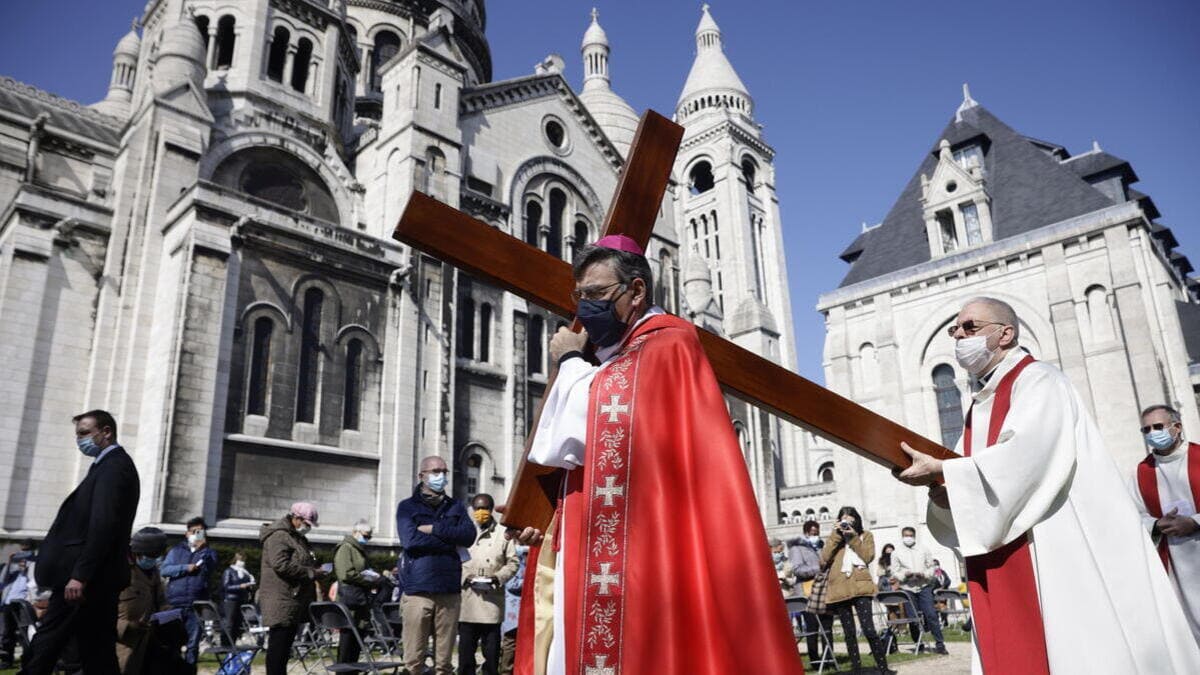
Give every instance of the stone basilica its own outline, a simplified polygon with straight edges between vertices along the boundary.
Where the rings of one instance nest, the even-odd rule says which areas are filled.
[[[248,537],[298,499],[315,501],[322,515],[317,541],[334,541],[359,517],[376,522],[379,543],[394,542],[394,505],[412,492],[418,458],[439,453],[453,468],[454,492],[505,494],[548,373],[545,341],[562,320],[394,242],[389,235],[412,190],[422,190],[566,261],[597,234],[639,116],[611,87],[609,43],[594,11],[581,43],[584,78],[578,91],[563,77],[564,59],[551,54],[527,76],[494,82],[482,0],[150,0],[138,24],[116,44],[108,96],[87,107],[4,77],[0,84],[0,356],[7,365],[0,416],[0,537],[38,536],[87,467],[71,440],[70,417],[94,406],[113,411],[142,478],[138,521],[178,530],[187,518],[202,513],[218,537]],[[673,115],[687,130],[650,248],[660,305],[790,368],[796,361],[771,149],[755,119],[753,99],[722,51],[722,34],[705,6],[695,33],[695,57]],[[779,522],[778,483],[815,481],[802,434],[762,412],[729,402],[767,524]]]

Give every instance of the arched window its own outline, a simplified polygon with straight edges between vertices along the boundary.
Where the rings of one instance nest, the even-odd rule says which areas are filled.
[[[820,482],[827,483],[834,482],[835,478],[834,473],[834,464],[832,461],[821,464],[818,470],[818,477]]]
[[[677,282],[675,266],[672,255],[664,247],[659,254],[659,272],[657,277],[659,282],[655,289],[657,297],[654,302],[668,312],[675,312],[675,301]]]
[[[371,90],[377,92],[381,91],[382,76],[379,71],[380,67],[386,63],[399,52],[401,44],[399,36],[392,31],[384,30],[376,34],[374,41],[374,48],[372,53],[371,76]]]
[[[250,356],[248,389],[246,412],[252,415],[266,415],[267,397],[269,386],[270,351],[274,322],[268,317],[260,317],[254,322]]]
[[[314,423],[320,376],[320,367],[321,345],[320,341],[321,323],[321,315],[324,298],[323,291],[317,288],[310,288],[305,292],[303,300],[301,344],[297,388],[296,422]]]
[[[211,54],[209,50],[210,46],[210,38],[209,33],[210,19],[206,16],[198,15],[194,17],[195,23],[203,41],[204,41],[206,49],[206,54]],[[205,67],[206,70],[212,66],[206,60]]]
[[[490,361],[490,345],[491,337],[492,309],[491,305],[487,303],[483,303],[480,308],[480,329],[479,352],[479,360],[485,362]]]
[[[539,244],[539,233],[542,217],[542,206],[536,201],[531,200],[526,203],[524,216],[525,226],[525,241],[536,248]]]
[[[757,168],[755,162],[749,157],[742,159],[741,167],[744,184],[747,191],[753,193],[755,184]]]
[[[429,195],[439,199],[443,198],[443,178],[445,170],[446,159],[444,153],[436,147],[429,147],[426,152],[425,163],[425,178],[426,190]]]
[[[442,83],[435,83],[434,94],[434,109],[441,109],[442,91]]]
[[[696,195],[704,193],[710,190],[714,187],[715,181],[713,176],[711,164],[707,161],[700,161],[693,166],[689,173],[689,190],[692,195]]]
[[[542,363],[545,338],[544,329],[544,319],[540,316],[534,316],[530,318],[528,342],[527,347],[527,364],[529,374],[542,373],[543,369]]]
[[[865,343],[860,346],[858,364],[858,393],[868,393],[876,391],[879,378],[877,352],[875,346],[870,343]]]
[[[474,357],[474,326],[475,304],[471,298],[464,297],[460,300],[459,311],[458,344],[457,353],[459,357],[470,359]]]
[[[215,68],[220,69],[227,69],[232,66],[234,53],[235,39],[235,18],[231,15],[226,15],[218,19],[215,48]]]
[[[313,49],[313,42],[307,38],[299,38],[297,50],[294,56],[291,80],[290,84],[293,89],[299,92],[305,92],[309,74],[309,68],[312,57]]]
[[[291,33],[284,27],[280,26],[274,30],[270,46],[267,69],[267,78],[282,83],[283,79],[287,53]]]
[[[815,519],[816,513],[812,508],[807,508],[804,514],[804,517],[809,520]]]
[[[1112,340],[1114,336],[1112,317],[1108,303],[1107,293],[1105,287],[1098,285],[1094,285],[1086,290],[1086,299],[1090,331],[1092,343],[1096,344]]]
[[[565,217],[566,205],[566,193],[556,188],[550,191],[549,198],[549,231],[547,237],[546,252],[556,257],[562,257],[563,222]]]
[[[589,233],[587,224],[582,221],[577,221],[573,228],[573,238],[571,259],[574,261],[579,253],[589,242]]]
[[[830,513],[828,507],[821,506],[818,511],[818,520],[823,521],[828,521],[830,518]]]
[[[478,494],[481,489],[481,478],[483,459],[480,453],[476,452],[472,452],[466,459],[464,463],[465,495],[470,496]]]
[[[363,344],[360,339],[352,339],[347,344],[345,368],[343,407],[343,429],[358,430],[360,423],[360,411],[362,394]]]
[[[961,435],[963,427],[963,417],[961,401],[961,394],[955,382],[955,376],[953,368],[946,364],[940,364],[933,369],[932,375],[940,426],[942,442],[945,447],[953,448]]]

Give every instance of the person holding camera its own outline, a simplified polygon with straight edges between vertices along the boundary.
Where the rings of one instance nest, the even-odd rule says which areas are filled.
[[[877,588],[867,567],[875,556],[873,534],[863,529],[861,517],[855,508],[846,505],[838,511],[837,523],[821,551],[821,566],[829,569],[827,599],[830,612],[839,618],[844,632],[849,656],[855,672],[862,670],[853,613],[857,613],[862,631],[867,639],[879,673],[894,673],[887,666],[886,655],[873,623],[872,602]]]
[[[501,626],[505,611],[505,596],[504,585],[516,574],[519,563],[516,553],[516,543],[504,536],[502,528],[497,526],[493,515],[494,497],[485,493],[479,493],[471,501],[471,513],[477,532],[474,544],[469,549],[470,560],[462,565],[462,596],[459,619],[459,675],[476,675],[476,649],[481,646],[484,658],[483,675],[498,675],[501,652]]]

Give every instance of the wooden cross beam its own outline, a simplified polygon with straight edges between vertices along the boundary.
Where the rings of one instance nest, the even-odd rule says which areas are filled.
[[[698,336],[723,390],[812,432],[832,440],[885,467],[907,467],[911,461],[899,448],[902,441],[922,452],[944,459],[957,456],[938,444],[709,331],[698,329]],[[393,234],[394,238],[564,317],[573,317],[576,307],[571,298],[574,281],[570,264],[419,192],[414,192]],[[649,240],[683,130],[659,114],[647,111],[642,118],[605,222],[605,234],[627,234],[645,247]],[[531,433],[507,503],[503,521],[510,526],[535,527],[544,531],[552,516],[559,470],[527,462]]]

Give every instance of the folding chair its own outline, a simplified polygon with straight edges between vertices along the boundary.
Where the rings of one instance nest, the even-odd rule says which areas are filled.
[[[242,649],[235,646],[230,633],[215,604],[209,601],[193,601],[192,608],[209,637],[209,646],[202,651],[203,654],[212,654],[217,656],[220,663],[218,672],[222,675],[251,675],[251,664],[254,658],[261,649],[257,645]]]
[[[311,622],[306,622],[298,628],[297,635],[292,647],[292,658],[288,666],[289,673],[294,666],[299,665],[307,675],[320,671],[325,665],[325,661],[328,657],[332,661],[329,655],[329,650],[333,643],[327,631],[315,628]]]
[[[360,649],[360,661],[355,663],[335,663],[325,666],[326,671],[335,673],[364,671],[371,673],[379,673],[384,670],[389,670],[395,673],[404,666],[402,662],[394,661],[376,661],[370,650],[363,640],[348,609],[342,604],[334,602],[315,602],[308,607],[314,625],[330,631],[334,630],[348,632],[358,644]]]
[[[947,622],[951,621],[955,617],[960,617],[963,624],[970,615],[970,610],[966,608],[964,602],[966,598],[965,594],[956,590],[948,589],[939,589],[934,592],[934,596],[935,602],[945,602],[945,608],[944,612],[947,616]]]
[[[256,606],[252,604],[242,604],[240,608],[241,615],[248,634],[250,634],[254,641],[260,648],[264,647],[266,636],[269,631],[267,627],[263,626],[260,612]]]
[[[388,619],[384,608],[378,605],[370,605],[370,618],[373,631],[371,635],[365,636],[364,640],[367,645],[373,647],[378,647],[384,655],[397,656],[401,654],[401,638],[394,634],[392,626]]]
[[[819,657],[809,653],[810,665],[817,666],[817,673],[820,675],[826,665],[832,665],[836,670],[836,659],[832,646],[832,638],[826,631],[820,619],[813,614],[808,612],[808,598],[800,596],[795,596],[784,599],[790,617],[800,619],[800,629],[795,633],[796,641],[805,640],[811,636],[816,636],[823,652]]]
[[[885,606],[898,606],[902,609],[901,616],[894,617],[888,616],[886,620],[887,628],[887,636],[884,646],[885,653],[889,653],[892,641],[901,642],[897,636],[897,628],[903,628],[907,631],[910,626],[917,626],[917,636],[913,648],[914,653],[918,653],[923,647],[924,625],[922,617],[918,610],[915,598],[911,592],[904,590],[897,591],[881,591],[876,594],[876,601]]]

